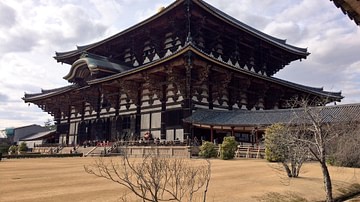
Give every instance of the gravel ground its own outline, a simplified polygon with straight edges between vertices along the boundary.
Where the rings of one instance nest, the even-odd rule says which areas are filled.
[[[96,158],[87,157],[85,158],[77,157],[79,158],[53,158],[31,159],[4,159],[0,163],[0,202],[34,202],[41,202],[106,201],[122,201],[121,196],[127,193],[126,189],[119,185],[110,181],[87,174],[82,166],[91,164]],[[254,197],[263,195],[270,192],[277,192],[281,193],[292,192],[311,201],[321,201],[325,195],[320,167],[317,163],[308,163],[303,166],[300,178],[290,180],[282,173],[277,170],[278,165],[269,163],[264,160],[242,159],[231,160],[227,161],[215,159],[211,160],[212,168],[212,175],[206,201],[224,202],[245,201],[257,201]],[[352,169],[346,168],[330,167],[330,171],[334,186],[334,190],[347,186],[352,183],[360,183],[360,169]],[[131,198],[127,201],[139,201]],[[195,162],[200,160],[191,160]],[[200,202],[201,196],[198,197]],[[113,160],[117,160],[114,156]]]

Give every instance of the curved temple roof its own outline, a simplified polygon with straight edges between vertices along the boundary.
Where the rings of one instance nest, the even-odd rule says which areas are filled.
[[[270,77],[248,70],[238,68],[234,65],[223,61],[218,59],[203,52],[191,43],[188,44],[170,55],[167,56],[146,64],[134,69],[129,69],[116,74],[101,78],[88,81],[88,84],[91,85],[97,84],[121,78],[130,74],[135,73],[141,70],[146,69],[159,64],[176,57],[180,56],[188,51],[192,51],[196,54],[206,59],[211,60],[219,64],[232,69],[248,75],[254,77],[260,78],[269,82],[279,84],[284,86],[302,91],[319,96],[327,97],[332,100],[336,100],[340,101],[343,97],[341,96],[341,92],[328,92],[323,90],[323,88],[317,88],[306,86],[283,80],[278,78]],[[53,90],[48,92],[44,91],[38,94],[25,94],[24,101],[29,101],[54,96],[57,92],[61,94],[72,90],[78,88],[74,85],[70,86]]]
[[[353,19],[355,23],[360,26],[360,1],[358,0],[331,0],[329,1],[333,1],[336,6],[342,10],[345,15],[349,15],[348,16],[352,21]]]
[[[91,73],[104,72],[112,74],[101,78],[98,78],[87,81],[88,85],[92,85],[117,79],[125,76],[162,63],[179,56],[187,51],[193,52],[202,57],[225,67],[253,77],[259,78],[268,82],[278,84],[290,88],[319,96],[328,97],[333,100],[342,100],[341,92],[326,92],[321,88],[317,88],[301,85],[276,78],[267,76],[265,72],[253,72],[247,69],[237,67],[240,64],[234,64],[230,61],[224,61],[220,58],[216,58],[212,55],[206,53],[190,41],[188,41],[170,54],[134,68],[123,65],[118,62],[111,61],[109,58],[89,53],[87,51],[105,44],[118,37],[122,37],[127,33],[140,28],[144,25],[159,18],[176,7],[183,4],[188,1],[196,4],[207,12],[227,23],[258,38],[299,56],[299,58],[305,57],[309,54],[306,49],[288,45],[285,40],[278,39],[255,29],[247,25],[228,15],[207,3],[200,0],[177,0],[162,11],[147,19],[113,36],[98,42],[84,46],[78,46],[76,50],[63,53],[56,53],[55,59],[62,61],[68,58],[76,56],[81,57],[73,63],[70,72],[64,78],[71,81],[75,78],[77,70],[80,77],[86,74],[79,71],[87,71]],[[28,102],[53,96],[68,92],[80,88],[76,85],[65,87],[42,92],[37,94],[25,94],[24,101]]]
[[[224,20],[233,24],[239,28],[243,30],[251,33],[260,38],[292,52],[305,56],[309,55],[308,51],[307,53],[307,48],[301,48],[287,44],[285,40],[276,38],[251,27],[242,22],[227,14],[209,4],[204,1],[199,1],[199,4],[200,3],[209,9],[216,15],[223,19]]]
[[[76,61],[72,64],[71,68],[68,74],[65,76],[63,78],[69,81],[72,81],[81,67],[85,65],[92,75],[99,71],[111,73],[113,74],[122,72],[127,70],[131,68],[129,67],[112,62],[109,61],[108,58],[87,53],[83,53],[81,57]]]
[[[301,48],[290,45],[286,43],[286,40],[279,39],[266,34],[249,26],[230,16],[202,0],[178,0],[173,3],[160,12],[141,22],[119,33],[105,39],[104,40],[87,45],[81,46],[77,46],[77,49],[65,52],[56,52],[56,56],[54,58],[59,62],[65,62],[66,59],[77,55],[81,55],[82,52],[87,51],[105,44],[110,41],[116,38],[121,37],[127,33],[139,28],[144,25],[159,18],[176,7],[183,4],[187,1],[190,1],[198,5],[226,23],[230,24],[239,29],[251,34],[260,39],[294,54],[301,56],[300,58],[304,58],[309,54],[306,48]]]

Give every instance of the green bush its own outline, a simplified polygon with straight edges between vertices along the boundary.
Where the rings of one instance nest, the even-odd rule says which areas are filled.
[[[280,124],[273,124],[265,130],[265,158],[270,162],[280,162],[284,161],[285,157],[284,154],[288,152],[283,140],[284,127]]]
[[[29,149],[28,148],[25,142],[23,142],[19,145],[18,150],[21,152],[25,152]]]
[[[11,145],[8,150],[9,153],[11,154],[15,154],[18,149],[16,145]]]
[[[1,140],[0,141],[0,153],[7,154],[11,145],[10,142],[4,139],[3,139]]]
[[[220,152],[220,158],[224,160],[233,159],[235,156],[235,151],[236,153],[238,143],[237,142],[235,139],[235,137],[225,137],[223,141],[223,142],[220,147],[221,147]]]
[[[199,156],[206,158],[208,158],[217,157],[217,153],[216,146],[211,142],[205,141],[200,148]]]
[[[5,144],[1,144],[0,147],[0,153],[4,153],[4,154],[8,153],[10,146],[10,145]]]

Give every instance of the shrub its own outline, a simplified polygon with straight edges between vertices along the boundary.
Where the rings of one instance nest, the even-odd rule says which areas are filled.
[[[10,144],[6,143],[0,143],[0,153],[7,154],[9,150]]]
[[[235,157],[235,151],[236,153],[238,143],[237,142],[235,139],[235,137],[225,137],[222,144],[221,143],[220,155],[221,159],[225,160],[232,159]]]
[[[17,150],[17,146],[15,145],[11,145],[8,150],[9,154],[15,154]]]
[[[23,142],[19,145],[18,150],[21,152],[25,152],[29,149],[28,148],[25,142]]]
[[[216,146],[211,142],[205,141],[200,148],[199,156],[206,158],[208,158],[217,157],[217,153]]]
[[[270,162],[282,162],[286,159],[285,158],[284,154],[288,152],[283,139],[284,126],[280,124],[274,124],[266,129],[265,134],[265,158]]]

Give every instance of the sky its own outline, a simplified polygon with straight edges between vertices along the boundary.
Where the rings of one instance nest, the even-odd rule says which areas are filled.
[[[29,0],[0,0],[0,130],[9,127],[16,127],[34,124],[42,125],[49,119],[54,119],[35,105],[24,103],[22,99],[25,93],[37,93],[44,89],[50,89],[68,85],[67,81],[62,78],[70,69],[70,65],[57,63],[53,57],[56,51],[61,52],[73,50],[78,46],[89,44],[109,37],[155,14],[160,7],[170,5],[175,0]],[[249,0],[207,0],[205,1],[252,27],[278,38],[286,39],[288,44],[306,48],[311,53],[306,60],[293,62],[274,76],[276,77],[300,84],[316,87],[322,87],[328,91],[341,91],[344,98],[340,104],[360,103],[360,28],[344,14],[330,0],[264,0],[259,1]]]

